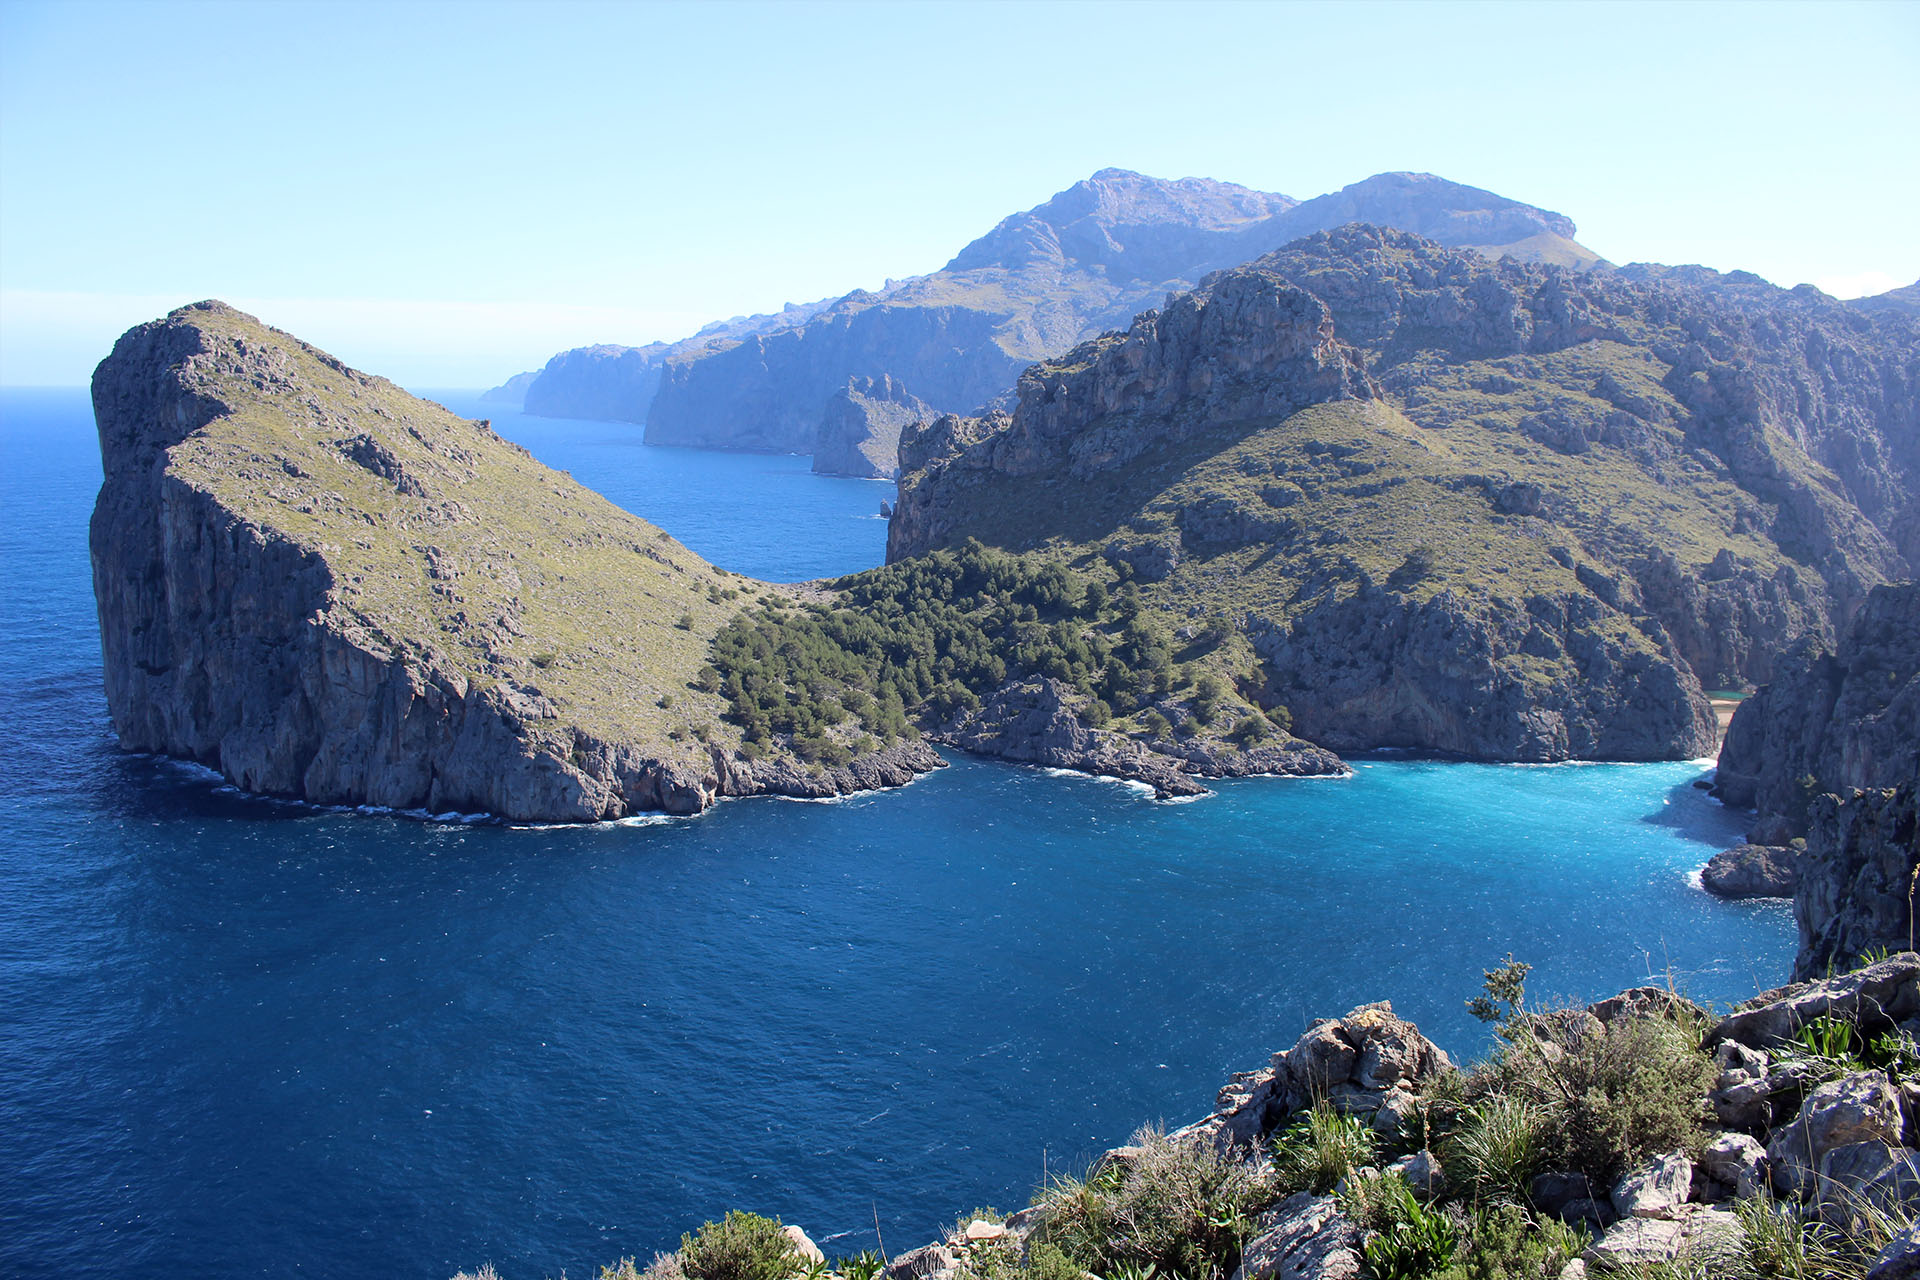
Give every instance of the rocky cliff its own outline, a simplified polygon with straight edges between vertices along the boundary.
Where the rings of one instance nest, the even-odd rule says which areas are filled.
[[[1359,218],[1394,225],[1489,254],[1590,265],[1597,257],[1573,241],[1574,226],[1563,216],[1424,174],[1383,174],[1302,204],[1286,196],[1203,179],[1168,181],[1110,168],[1003,222],[963,249],[941,271],[767,316],[731,322],[668,348],[585,348],[554,357],[528,396],[529,412],[645,421],[653,443],[814,453],[825,407],[849,382],[887,379],[935,412],[968,412],[998,397],[1027,363],[1060,354],[1080,340],[1121,325],[1171,291],[1189,288],[1209,271],[1244,261],[1301,235]],[[854,421],[838,413],[830,423],[843,443],[826,445],[829,469],[884,476],[894,469],[885,439],[891,424],[875,419],[876,435],[847,445]]]
[[[742,590],[780,591],[715,570],[660,531],[535,462],[518,446],[216,302],[203,302],[127,332],[95,373],[93,394],[105,472],[89,538],[110,713],[123,746],[199,760],[248,790],[319,802],[484,812],[521,820],[595,820],[647,809],[694,813],[724,794],[818,794],[899,783],[939,762],[923,744],[852,750],[837,768],[807,767],[780,751],[743,754],[718,700],[689,683]]]
[[[1821,794],[1897,786],[1920,780],[1920,582],[1875,587],[1852,621],[1836,651],[1810,637],[1777,663],[1772,681],[1740,705],[1729,726],[1715,778],[1716,794],[1732,807],[1755,809],[1754,836],[1772,844],[1807,831],[1810,805]]]
[[[1047,547],[1124,566],[1170,614],[1224,615],[1263,659],[1267,700],[1287,706],[1300,733],[1333,749],[1427,747],[1491,759],[1636,758],[1706,754],[1716,739],[1700,686],[1733,687],[1768,680],[1777,654],[1800,636],[1829,638],[1875,583],[1906,575],[1920,548],[1920,330],[1903,317],[1862,315],[1820,294],[1692,268],[1588,271],[1486,258],[1378,227],[1343,227],[1208,279],[1197,291],[1023,375],[1011,412],[928,423],[902,437],[902,492],[889,533],[890,560],[973,538],[1012,549]]]
[[[812,462],[815,473],[891,478],[897,475],[898,441],[905,427],[936,416],[931,408],[889,375],[878,378],[850,378],[846,387],[829,398],[816,433]]]

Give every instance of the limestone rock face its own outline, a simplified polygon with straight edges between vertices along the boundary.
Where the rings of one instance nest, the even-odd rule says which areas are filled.
[[[1729,726],[1716,777],[1716,793],[1732,806],[1758,809],[1757,827],[1779,818],[1788,829],[1805,832],[1813,797],[1825,792],[1848,793],[1851,789],[1896,787],[1920,777],[1920,582],[1876,587],[1868,596],[1836,651],[1810,639],[1780,661],[1772,681],[1738,708]]]
[[[1803,875],[1794,895],[1800,931],[1800,946],[1795,965],[1796,977],[1824,972],[1828,966],[1849,964],[1862,955],[1882,947],[1911,947],[1915,936],[1915,880],[1920,871],[1920,784],[1910,783],[1896,788],[1856,790],[1847,798],[1825,794],[1814,801]]]
[[[321,803],[488,813],[519,820],[592,821],[644,810],[696,813],[724,794],[808,794],[901,782],[938,763],[924,743],[891,748],[823,776],[775,759],[749,762],[738,755],[717,704],[688,685],[727,612],[719,603],[729,580],[664,535],[531,459],[521,448],[218,303],[202,303],[128,332],[96,372],[93,393],[105,475],[89,534],[109,708],[123,747],[201,761],[245,789]]]
[[[813,450],[812,469],[817,473],[893,479],[898,473],[898,444],[903,429],[914,422],[934,419],[937,413],[888,374],[875,378],[850,378],[846,387],[828,398]]]

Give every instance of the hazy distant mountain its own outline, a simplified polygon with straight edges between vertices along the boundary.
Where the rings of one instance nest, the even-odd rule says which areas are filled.
[[[1308,202],[1207,179],[1162,180],[1108,168],[1002,223],[967,246],[938,272],[767,316],[734,320],[679,343],[641,348],[587,347],[556,355],[527,391],[528,412],[646,422],[650,442],[720,448],[816,453],[816,468],[882,475],[899,403],[916,402],[941,412],[967,412],[1005,393],[1023,368],[1115,327],[1212,271],[1246,261],[1303,235],[1360,219],[1399,227],[1452,247],[1576,267],[1599,259],[1573,239],[1575,224],[1561,215],[1425,174],[1385,173]],[[849,381],[887,380],[888,397],[846,396]],[[816,445],[828,416],[835,445],[822,456]],[[868,405],[879,413],[864,436],[857,415]]]
[[[541,370],[532,370],[517,374],[502,384],[485,391],[480,397],[484,402],[510,404],[516,406],[522,405],[528,389],[539,376]]]

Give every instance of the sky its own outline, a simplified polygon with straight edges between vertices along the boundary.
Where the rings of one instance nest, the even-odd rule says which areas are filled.
[[[1856,297],[1920,279],[1920,2],[1830,3],[864,4],[112,3],[0,1],[0,385],[81,385],[121,331],[191,300],[219,296],[364,368],[413,387],[485,387],[575,344],[679,339],[705,323],[934,270],[998,221],[1109,165],[1164,177],[1205,176],[1306,199],[1385,170],[1423,170],[1570,215],[1582,242],[1613,261],[1695,262]]]

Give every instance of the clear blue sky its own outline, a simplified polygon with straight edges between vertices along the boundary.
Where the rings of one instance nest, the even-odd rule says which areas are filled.
[[[1207,176],[1307,198],[1383,170],[1425,170],[1569,214],[1586,244],[1615,261],[1699,262],[1851,295],[1914,281],[1920,265],[1920,4],[859,4],[5,3],[0,3],[0,383],[79,384],[122,328],[199,297],[224,296],[362,366],[414,386],[488,384],[574,343],[682,337],[703,322],[929,271],[1002,217],[1110,164],[1164,177]]]

